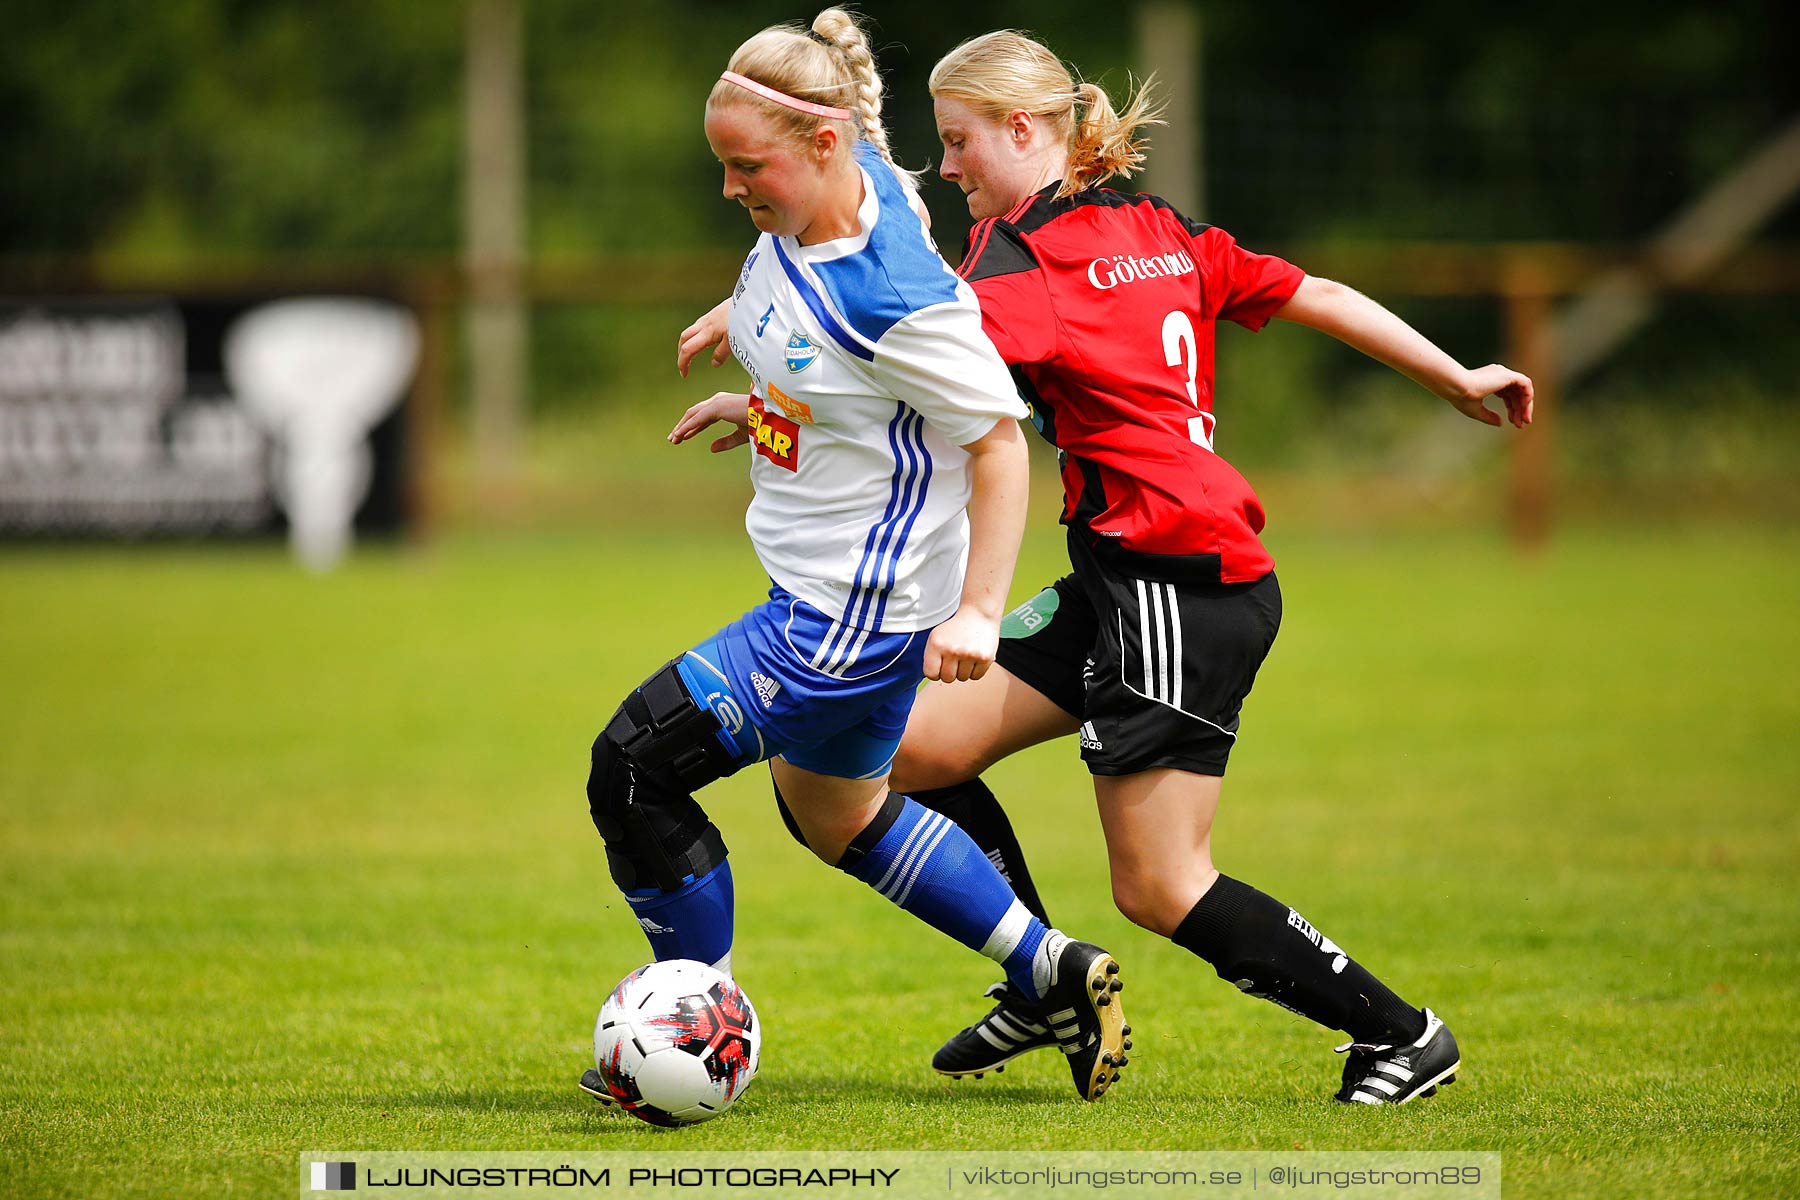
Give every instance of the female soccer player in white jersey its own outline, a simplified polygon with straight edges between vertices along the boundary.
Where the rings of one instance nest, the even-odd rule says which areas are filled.
[[[973,292],[947,268],[929,239],[911,181],[891,163],[880,118],[881,83],[861,29],[835,8],[804,27],[771,27],[742,44],[708,98],[704,129],[724,172],[724,196],[743,205],[761,234],[736,281],[728,340],[754,385],[750,395],[719,394],[686,414],[670,439],[681,442],[711,423],[720,404],[754,433],[749,535],[772,582],[768,599],[655,672],[626,698],[594,743],[587,796],[613,872],[659,959],[691,958],[728,968],[733,934],[731,875],[722,838],[691,793],[749,763],[768,760],[792,822],[811,850],[926,922],[1002,964],[1010,985],[1042,1005],[1086,1100],[1104,1094],[1126,1059],[1116,962],[1102,948],[1067,938],[1034,918],[955,822],[887,789],[887,775],[922,675],[948,682],[978,679],[991,665],[1024,519],[1027,471],[1016,387],[984,333]],[[606,1081],[590,1073],[583,1086],[603,1095]]]

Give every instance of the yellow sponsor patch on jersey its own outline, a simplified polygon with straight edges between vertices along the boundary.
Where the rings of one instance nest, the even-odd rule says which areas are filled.
[[[791,472],[797,470],[799,425],[779,415],[768,413],[761,398],[752,396],[748,414],[755,453]]]
[[[789,396],[771,384],[767,389],[771,401],[793,421],[803,424],[814,424],[814,419],[808,405]]]

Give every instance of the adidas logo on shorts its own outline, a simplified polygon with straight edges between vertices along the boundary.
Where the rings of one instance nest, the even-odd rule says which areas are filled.
[[[673,934],[675,930],[660,924],[648,916],[638,916],[636,919],[646,934]]]
[[[752,671],[750,677],[753,686],[765,710],[772,708],[773,698],[778,694],[781,685],[776,681],[758,672]]]
[[[1081,726],[1079,740],[1081,749],[1102,750],[1104,747],[1095,730],[1092,722],[1086,722]]]

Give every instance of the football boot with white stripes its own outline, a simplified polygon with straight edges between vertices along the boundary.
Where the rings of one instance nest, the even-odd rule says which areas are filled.
[[[1439,1086],[1453,1083],[1460,1064],[1460,1053],[1450,1029],[1428,1009],[1423,1010],[1426,1029],[1413,1043],[1402,1045],[1380,1045],[1351,1042],[1336,1048],[1339,1053],[1349,1052],[1341,1087],[1333,1099],[1342,1103],[1402,1105],[1418,1097],[1431,1097]]]
[[[932,1060],[933,1069],[942,1074],[955,1077],[982,1077],[985,1073],[1003,1071],[1006,1063],[1021,1055],[1040,1048],[1059,1047],[1058,1041],[1045,1024],[1039,1005],[1023,997],[1005,980],[988,987],[984,995],[997,1001],[995,1006],[976,1023],[955,1035],[940,1048]]]
[[[1107,951],[1088,943],[1064,939],[1049,951],[1049,982],[1040,1004],[1043,1018],[1067,1056],[1077,1090],[1085,1100],[1099,1100],[1118,1079],[1127,1062],[1129,1026],[1125,1024],[1118,994],[1122,988],[1118,964]]]

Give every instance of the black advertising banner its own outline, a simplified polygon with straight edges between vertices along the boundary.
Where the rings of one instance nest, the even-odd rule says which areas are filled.
[[[0,298],[0,538],[83,537],[116,538],[289,535],[309,566],[330,566],[355,534],[392,533],[407,523],[407,395],[418,365],[418,325],[408,309],[368,297]]]

